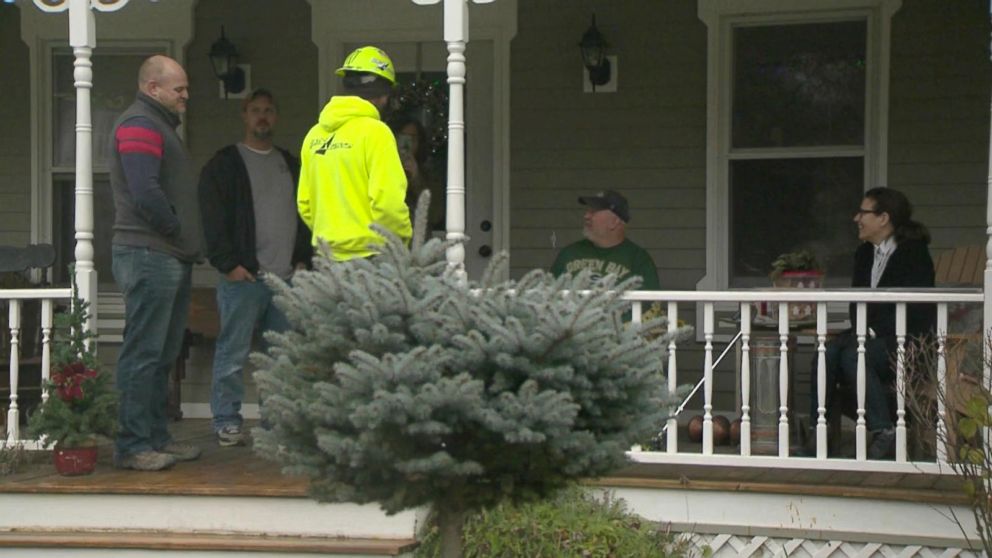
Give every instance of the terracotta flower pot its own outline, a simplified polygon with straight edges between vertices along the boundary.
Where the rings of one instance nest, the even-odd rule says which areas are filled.
[[[67,476],[85,475],[93,472],[95,468],[97,460],[97,448],[95,444],[81,447],[62,447],[61,443],[57,443],[53,451],[53,461],[57,472],[62,475]]]

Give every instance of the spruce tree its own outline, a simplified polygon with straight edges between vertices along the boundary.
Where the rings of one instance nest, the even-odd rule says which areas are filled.
[[[544,497],[580,478],[601,476],[625,464],[625,449],[657,432],[672,406],[662,373],[667,336],[650,339],[641,326],[624,321],[623,291],[636,285],[636,279],[618,284],[612,276],[596,280],[586,273],[556,278],[538,269],[515,281],[497,280],[508,259],[500,255],[480,282],[466,283],[450,270],[443,255],[451,243],[426,237],[427,196],[422,196],[411,249],[385,230],[375,228],[387,240],[379,257],[334,263],[325,249],[314,259],[314,270],[297,273],[291,285],[274,281],[277,302],[294,326],[290,332],[269,335],[269,352],[255,355],[264,426],[254,431],[256,452],[282,463],[284,472],[309,476],[311,496],[322,501],[378,503],[389,513],[431,504],[439,515],[443,556],[459,556],[464,513],[506,500],[525,501]]]

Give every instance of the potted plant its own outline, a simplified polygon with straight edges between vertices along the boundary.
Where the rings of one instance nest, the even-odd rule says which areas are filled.
[[[47,396],[29,419],[28,428],[32,435],[45,438],[47,443],[54,443],[53,458],[57,471],[64,475],[88,474],[95,468],[97,453],[96,441],[98,436],[113,437],[117,424],[117,393],[108,374],[100,370],[98,361],[90,346],[96,336],[93,332],[84,329],[84,325],[89,316],[88,303],[79,298],[74,283],[72,301],[69,311],[56,315],[52,356],[51,377],[44,383]]]
[[[807,248],[795,251],[781,254],[771,263],[772,269],[769,276],[775,288],[822,288],[823,284],[824,273],[814,253]],[[800,322],[815,319],[815,304],[807,303],[792,303],[790,307],[790,319],[796,322]],[[775,304],[770,307],[762,302],[758,310],[758,316],[764,316],[777,320],[777,308]]]
[[[817,287],[822,285],[823,272],[814,253],[806,248],[797,251],[781,254],[772,263],[772,270],[770,274],[774,287],[807,287],[812,286],[801,282],[807,280],[818,281]]]

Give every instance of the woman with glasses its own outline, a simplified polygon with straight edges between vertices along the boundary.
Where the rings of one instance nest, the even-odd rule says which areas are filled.
[[[934,287],[934,266],[928,248],[930,234],[926,227],[912,219],[912,206],[904,194],[891,188],[879,187],[867,191],[853,217],[862,243],[855,252],[851,287],[876,288]],[[894,395],[895,370],[892,364],[897,347],[895,331],[895,304],[867,304],[866,375],[865,420],[873,438],[867,452],[870,459],[893,459],[895,454]],[[837,410],[833,400],[839,396],[845,414],[856,415],[857,357],[858,342],[853,329],[856,324],[856,305],[852,303],[850,309],[851,329],[837,336],[826,346],[826,407],[828,416]],[[909,304],[906,317],[907,343],[934,332],[936,319],[935,308],[932,304]],[[813,369],[811,418],[815,424],[817,415],[816,368],[814,364]]]

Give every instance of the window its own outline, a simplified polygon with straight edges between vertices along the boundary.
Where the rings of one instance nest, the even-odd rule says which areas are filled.
[[[866,20],[782,25],[744,25],[732,27],[732,104],[727,172],[730,198],[730,287],[766,285],[771,262],[780,254],[807,247],[817,254],[832,280],[849,284],[850,253],[857,240],[849,211],[859,203],[864,187],[866,68]]]
[[[698,13],[708,31],[707,158],[707,270],[697,289],[767,287],[770,264],[779,254],[804,248],[813,249],[826,269],[828,286],[849,286],[852,254],[858,240],[851,213],[867,188],[886,184],[888,62],[891,19],[900,4],[899,0],[699,0]]]

